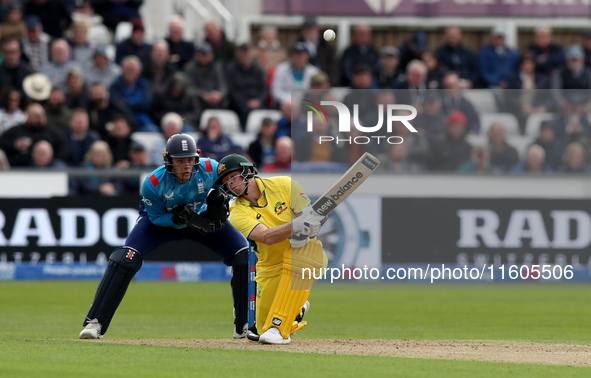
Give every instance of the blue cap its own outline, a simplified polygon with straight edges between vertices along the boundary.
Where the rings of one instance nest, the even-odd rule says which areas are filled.
[[[39,17],[35,15],[31,15],[26,18],[26,25],[27,29],[32,30],[30,29],[35,29],[42,26],[42,23]]]

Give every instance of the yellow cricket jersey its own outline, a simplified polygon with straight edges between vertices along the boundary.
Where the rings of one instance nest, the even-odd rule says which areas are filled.
[[[282,225],[291,221],[295,214],[301,213],[303,209],[310,204],[310,200],[299,183],[286,175],[262,179],[257,177],[254,181],[262,194],[256,205],[243,198],[239,198],[234,201],[229,218],[232,225],[244,235],[250,242],[257,254],[258,259],[257,268],[257,277],[272,277],[282,273],[283,253],[291,247],[289,239],[269,246],[249,239],[250,234],[258,224],[263,224],[269,228]],[[321,243],[315,239],[312,239],[309,243]]]

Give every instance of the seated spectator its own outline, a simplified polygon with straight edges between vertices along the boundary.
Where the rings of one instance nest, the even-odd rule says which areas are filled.
[[[550,78],[551,74],[565,63],[565,57],[564,52],[561,46],[552,42],[552,30],[548,27],[542,26],[535,29],[534,41],[527,48],[534,54],[536,63],[536,73],[543,76]]]
[[[88,93],[87,89],[80,72],[74,69],[69,72],[66,79],[66,104],[70,109],[77,108],[87,108],[89,100]]]
[[[545,153],[545,158],[544,160],[545,168],[555,171],[557,170],[561,163],[564,150],[564,141],[556,138],[555,127],[554,123],[551,121],[543,121],[540,128],[540,133],[538,137],[533,143],[543,148]]]
[[[377,98],[377,93],[378,91],[372,88],[372,73],[370,67],[360,64],[355,69],[352,79],[352,90],[344,97],[343,102],[349,109],[354,110],[354,105],[358,105],[357,119],[365,124],[368,118],[373,118],[376,112]],[[354,117],[354,111],[351,111],[351,116]]]
[[[308,49],[309,55],[309,63],[315,66],[329,75],[329,80],[331,84],[336,86],[339,84],[340,80],[338,73],[338,64],[336,57],[335,44],[322,38],[320,28],[315,17],[306,17],[306,18],[300,28],[300,36],[297,42],[301,42],[305,44]]]
[[[476,85],[479,78],[476,58],[472,51],[465,47],[462,43],[462,33],[459,27],[452,26],[445,29],[444,44],[439,47],[436,52],[437,60],[447,69],[457,73],[459,80],[458,82],[461,88],[471,88]]]
[[[31,159],[32,147],[38,140],[46,140],[53,146],[55,157],[63,160],[67,159],[68,151],[67,145],[60,131],[47,123],[44,109],[40,104],[32,103],[27,108],[27,122],[13,127],[3,133],[0,139],[0,149],[4,150],[9,160],[11,166],[25,167],[31,165]]]
[[[218,109],[226,107],[227,84],[222,64],[215,61],[212,46],[208,43],[204,43],[195,47],[195,58],[184,66],[183,71],[190,79],[190,93],[199,97],[202,109]]]
[[[89,39],[96,43],[98,45],[103,45],[110,44],[112,40],[111,34],[105,25],[101,16],[96,14],[90,1],[81,2],[77,0],[73,0],[77,2],[72,13],[73,22],[82,21],[86,22],[89,27]]]
[[[558,108],[564,112],[571,112],[573,107],[579,107],[579,105],[585,105],[585,109],[581,109],[584,113],[588,113],[591,109],[591,69],[587,68],[584,61],[585,57],[584,52],[580,45],[572,45],[567,52],[567,61],[565,66],[556,69],[551,76],[551,85],[553,96]]]
[[[64,93],[62,89],[57,87],[51,89],[49,97],[44,106],[45,112],[46,117],[49,124],[54,126],[61,130],[65,129],[71,116],[71,111],[68,107],[66,103],[66,98]]]
[[[70,179],[69,184],[69,195],[83,195],[87,194],[109,196],[114,196],[119,194],[120,189],[118,180],[103,175],[99,176],[80,176]],[[97,140],[91,146],[84,158],[84,167],[90,171],[111,169],[113,166],[113,158],[111,152],[107,143],[101,140]]]
[[[161,127],[164,138],[156,140],[151,148],[149,161],[151,165],[159,166],[163,164],[163,160],[162,151],[166,151],[166,143],[170,137],[174,135],[182,132],[183,128],[183,119],[179,114],[171,112],[166,114],[162,118],[161,123]]]
[[[67,75],[72,69],[80,70],[81,69],[76,62],[69,60],[69,47],[67,42],[62,39],[56,39],[51,43],[50,52],[50,61],[41,67],[41,73],[45,74],[50,80],[53,86],[64,89]]]
[[[234,59],[235,46],[232,42],[228,41],[222,28],[215,22],[212,21],[205,24],[204,28],[205,34],[205,42],[209,44],[212,48],[213,56],[214,61],[219,62],[225,69],[226,64]]]
[[[400,61],[399,68],[402,72],[406,71],[408,63],[413,60],[422,60],[423,53],[428,50],[428,42],[427,35],[421,31],[416,31],[412,36],[412,37],[404,41],[400,48]]]
[[[346,48],[342,54],[340,63],[341,73],[341,86],[351,86],[355,66],[359,64],[364,64],[374,70],[379,60],[379,54],[372,44],[372,31],[370,26],[365,24],[355,25],[353,30],[352,41],[351,45]]]
[[[444,72],[444,71],[436,57],[431,51],[428,50],[423,52],[420,59],[424,62],[427,69],[426,85],[428,89],[436,89],[441,88],[442,84],[441,84]]]
[[[568,144],[565,150],[563,157],[561,166],[559,167],[559,171],[565,173],[574,173],[583,174],[589,172],[589,166],[585,163],[586,159],[585,155],[585,148],[581,143],[577,142],[573,142]]]
[[[105,85],[99,82],[94,82],[89,89],[89,105],[87,109],[90,121],[90,128],[98,132],[102,139],[106,139],[108,132],[106,129],[106,125],[120,115],[124,115],[132,127],[134,127],[133,121],[133,117],[127,107],[124,103],[113,102],[110,98],[109,93]]]
[[[423,61],[415,60],[408,63],[406,70],[406,77],[395,85],[395,96],[397,101],[402,104],[412,105],[420,112],[422,111],[422,107],[427,91],[427,68]]]
[[[504,127],[499,123],[493,123],[490,128],[488,134],[488,144],[491,155],[491,164],[499,168],[504,172],[509,172],[512,167],[518,162],[519,158],[517,150],[506,141]]]
[[[491,155],[489,150],[487,146],[477,146],[472,149],[471,156],[470,160],[465,162],[459,166],[457,171],[460,173],[481,174],[498,174],[502,173],[502,170],[491,163]]]
[[[0,149],[0,171],[3,170],[9,170],[10,168],[10,164],[6,155],[2,149]]]
[[[0,94],[0,136],[7,130],[26,121],[26,116],[22,109],[23,103],[21,93],[17,90],[13,88],[7,87]]]
[[[289,171],[291,166],[292,150],[292,142],[291,138],[286,136],[277,138],[274,148],[274,157],[272,162],[264,164],[261,169],[264,172],[282,172]]]
[[[128,159],[128,153],[132,141],[131,137],[132,129],[124,116],[117,116],[111,123],[107,125],[108,134],[106,141],[111,151],[115,167],[119,169],[125,169],[129,167],[130,163]]]
[[[0,65],[0,88],[12,87],[18,89],[22,88],[24,78],[33,73],[33,71],[31,67],[21,59],[21,51],[19,41],[15,40],[10,40],[2,43],[2,62]]]
[[[54,153],[52,145],[48,141],[44,140],[40,140],[34,144],[32,148],[32,158],[31,167],[39,169],[66,169],[68,168],[67,164],[63,161],[54,157]]]
[[[27,30],[25,36],[21,39],[21,43],[24,57],[29,63],[32,68],[35,72],[39,72],[43,66],[48,62],[49,56],[49,45],[51,38],[49,35],[43,32],[43,27],[41,21],[38,16],[33,15],[26,18],[26,28]]]
[[[342,147],[332,143],[319,143],[319,136],[324,135],[330,135],[329,124],[320,120],[317,116],[312,119],[312,132],[303,133],[298,139],[294,139],[294,149],[293,160],[298,162],[307,163],[345,163],[347,159],[346,151]]]
[[[591,30],[586,30],[582,35],[582,46],[584,51],[585,57],[585,65],[586,67],[591,69]]]
[[[122,65],[123,59],[130,55],[136,56],[141,61],[143,65],[148,65],[150,57],[150,53],[152,46],[144,41],[145,31],[143,22],[139,19],[134,19],[132,22],[132,33],[130,37],[118,43],[116,49],[115,61],[118,65]]]
[[[121,67],[119,66],[108,58],[105,46],[99,46],[94,50],[94,54],[88,63],[84,68],[84,75],[85,83],[89,85],[93,83],[100,82],[109,88],[114,81],[121,73]]]
[[[306,45],[298,41],[291,50],[290,59],[279,64],[276,68],[271,86],[271,94],[275,102],[280,106],[282,102],[291,97],[291,91],[298,89],[305,90],[310,88],[310,80],[312,76],[319,72],[319,69],[308,62],[308,51]]]
[[[291,98],[282,102],[280,109],[282,113],[282,117],[278,120],[277,125],[278,126],[277,133],[277,137],[284,136],[291,136],[291,119],[292,105]]]
[[[472,103],[463,96],[459,80],[459,76],[453,72],[447,72],[442,79],[443,93],[443,109],[444,113],[449,115],[456,110],[460,111],[467,119],[467,128],[466,132],[476,134],[480,131],[480,119]]]
[[[259,64],[263,67],[264,71],[268,74],[280,63],[288,59],[288,55],[286,49],[282,47],[280,42],[277,38],[277,27],[268,25],[262,27],[258,35],[257,51],[256,58]]]
[[[219,119],[216,116],[209,118],[202,137],[198,141],[198,146],[201,150],[201,156],[211,158],[219,161],[223,157],[229,154],[234,153],[242,154],[243,152],[242,148],[234,143],[228,135],[224,133]]]
[[[65,138],[69,145],[69,154],[66,163],[72,167],[78,167],[82,165],[84,158],[90,147],[94,142],[101,139],[99,134],[93,130],[89,130],[89,119],[86,110],[79,108],[72,110],[72,115],[68,124],[68,128],[64,132]]]
[[[505,88],[507,84],[507,80],[514,74],[518,58],[518,54],[514,51],[506,46],[505,39],[505,30],[498,26],[492,29],[490,36],[490,43],[483,48],[478,55],[478,70],[486,88]]]
[[[152,89],[148,81],[141,77],[142,65],[141,61],[135,56],[128,56],[123,60],[122,69],[122,74],[114,81],[109,90],[111,100],[116,103],[125,104],[133,116],[137,131],[159,132],[158,128],[150,117],[149,113],[151,109],[153,98],[153,94]]]
[[[144,145],[136,141],[132,141],[129,148],[128,157],[130,164],[128,168],[135,169],[144,169],[150,171],[157,167],[160,164],[156,165],[151,164],[148,151]],[[119,179],[118,186],[121,190],[121,193],[140,194],[140,180],[136,176],[132,177],[127,177]]]
[[[155,94],[161,93],[165,91],[168,84],[168,81],[171,76],[176,70],[176,66],[170,60],[170,56],[168,43],[164,40],[159,40],[154,43],[150,55],[150,60],[147,65],[143,66],[142,75],[151,85]]]
[[[466,116],[462,112],[455,110],[448,117],[446,134],[443,138],[432,143],[429,159],[429,170],[434,171],[456,171],[460,165],[469,159],[471,155],[472,148],[466,140],[466,130],[468,123]]]
[[[528,149],[526,154],[526,158],[522,160],[515,166],[511,170],[511,174],[551,174],[553,171],[545,165],[545,152],[543,148],[536,144],[532,144]]]
[[[227,69],[226,73],[230,106],[239,116],[242,129],[245,129],[248,115],[252,110],[264,107],[264,103],[267,96],[265,74],[263,70],[254,60],[254,51],[249,44],[242,44],[236,49],[235,53],[236,59],[229,63]]]
[[[420,165],[410,160],[409,148],[408,143],[404,142],[402,143],[389,145],[387,157],[383,163],[382,170],[386,173],[416,173],[421,171]]]
[[[118,24],[123,21],[129,22],[129,21],[133,22],[140,17],[139,13],[139,9],[145,1],[141,0],[108,1],[98,0],[94,0],[91,2],[96,13],[100,15],[103,19],[105,24],[110,30],[114,32]]]
[[[179,70],[183,68],[185,64],[193,58],[194,52],[194,44],[183,39],[184,26],[184,22],[182,18],[178,16],[174,16],[169,24],[169,33],[166,39],[170,53],[170,62],[174,65],[173,70]]]
[[[408,145],[408,158],[411,163],[416,166],[418,170],[422,171],[426,169],[429,163],[429,159],[431,151],[431,144],[425,136],[418,133],[411,133],[409,129],[400,121],[396,121],[393,126],[393,132],[389,136],[393,135],[402,138],[404,144]],[[397,111],[394,115],[408,115],[408,111]],[[385,145],[386,149],[386,153],[389,153],[388,148],[390,147]],[[392,143],[396,143],[396,138],[393,138]]]
[[[84,67],[92,60],[96,46],[94,42],[90,40],[89,29],[89,24],[85,21],[75,21],[72,26],[72,38],[68,40],[71,51],[71,59],[80,67]]]
[[[380,52],[380,61],[376,68],[374,75],[377,81],[377,86],[381,89],[394,89],[400,81],[405,80],[399,69],[399,52],[397,48],[392,46],[385,46]]]
[[[263,118],[260,129],[256,139],[250,144],[247,151],[256,167],[261,167],[266,164],[270,164],[273,162],[275,153],[274,151],[275,141],[277,138],[277,125],[271,118]]]
[[[443,103],[442,102],[441,96],[438,90],[429,90],[425,96],[422,106],[422,111],[412,122],[413,125],[421,135],[424,135],[429,141],[438,140],[446,133],[447,116],[443,113],[442,108]]]
[[[21,40],[26,34],[26,27],[23,16],[21,5],[15,1],[10,1],[5,8],[5,16],[0,26],[0,33],[1,37],[0,41],[3,42],[10,40]]]
[[[168,79],[166,90],[156,94],[152,108],[152,116],[155,122],[161,124],[162,117],[166,114],[172,112],[178,113],[184,119],[184,128],[185,132],[191,132],[199,130],[199,125],[201,113],[201,106],[198,97],[190,93],[188,86],[189,79],[183,72],[176,72]]]
[[[53,38],[62,38],[64,31],[68,29],[72,21],[70,13],[62,0],[32,0],[25,2],[24,13],[29,16],[31,15],[35,15],[39,17],[43,25],[44,31]]]

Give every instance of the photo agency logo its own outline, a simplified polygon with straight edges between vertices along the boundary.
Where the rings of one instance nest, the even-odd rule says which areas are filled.
[[[377,123],[373,126],[367,126],[362,124],[359,119],[359,104],[353,104],[353,118],[348,107],[343,103],[336,101],[321,101],[320,104],[307,99],[302,100],[310,104],[304,104],[310,109],[307,113],[307,132],[317,134],[319,144],[325,143],[346,144],[357,144],[361,145],[375,143],[401,144],[405,140],[400,136],[390,135],[393,131],[393,126],[395,122],[401,122],[411,133],[418,133],[409,121],[413,120],[417,115],[417,109],[411,105],[399,104],[388,104],[384,112],[384,105],[380,104],[377,109]],[[330,135],[329,119],[323,106],[329,105],[335,107],[338,114],[338,135]],[[352,126],[358,131],[350,135]],[[386,132],[382,131],[383,126],[385,121]],[[315,114],[317,118],[313,118]]]

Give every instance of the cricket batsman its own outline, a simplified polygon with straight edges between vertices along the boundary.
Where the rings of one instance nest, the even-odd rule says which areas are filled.
[[[253,164],[244,157],[236,154],[231,154],[221,159],[217,168],[218,179],[215,184],[222,184],[221,190],[237,197],[230,212],[230,221],[250,242],[258,257],[256,281],[257,285],[256,310],[256,330],[247,332],[247,339],[269,344],[290,344],[293,333],[303,328],[307,324],[302,319],[309,306],[308,298],[314,277],[313,271],[319,277],[318,269],[326,268],[328,260],[321,243],[315,238],[326,218],[312,211],[309,199],[299,183],[286,176],[280,176],[262,179]]]

